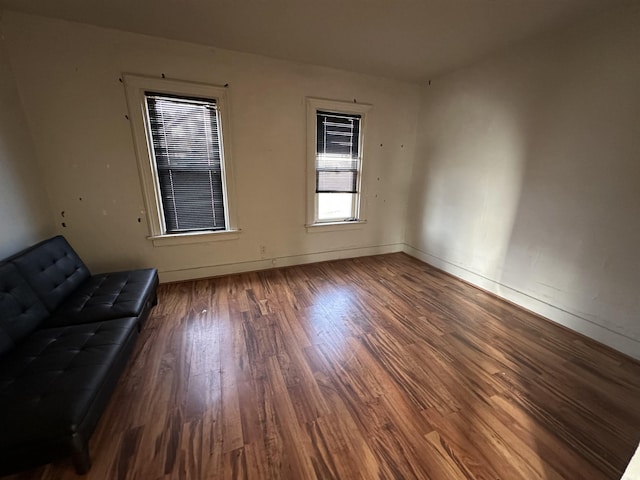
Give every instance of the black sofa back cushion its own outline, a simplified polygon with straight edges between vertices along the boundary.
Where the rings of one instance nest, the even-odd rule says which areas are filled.
[[[55,310],[65,298],[81,284],[90,277],[90,272],[82,261],[65,239],[61,236],[57,236],[40,243],[11,259],[36,293],[50,311]]]
[[[15,265],[8,263],[0,265],[0,356],[13,349],[18,342],[30,334],[49,314],[46,308],[18,271]]]

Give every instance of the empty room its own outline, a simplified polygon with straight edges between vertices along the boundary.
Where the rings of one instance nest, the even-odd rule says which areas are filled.
[[[163,0],[0,0],[0,477],[12,480],[125,479],[369,479],[640,480],[640,44],[640,2],[633,0]]]

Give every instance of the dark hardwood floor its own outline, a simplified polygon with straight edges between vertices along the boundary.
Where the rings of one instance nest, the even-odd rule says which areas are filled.
[[[159,304],[142,332],[133,357],[91,441],[94,464],[86,479],[360,479],[619,479],[640,438],[640,363],[500,300],[405,255],[389,254],[160,286]],[[62,461],[11,478],[28,479],[76,479],[70,462]]]

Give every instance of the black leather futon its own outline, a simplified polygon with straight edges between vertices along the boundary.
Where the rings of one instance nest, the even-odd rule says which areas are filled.
[[[139,331],[156,301],[158,278],[156,269],[148,269],[92,275],[79,257],[63,237],[56,236],[0,262],[0,476],[71,455],[77,473],[86,473],[90,467],[88,442],[133,349]]]

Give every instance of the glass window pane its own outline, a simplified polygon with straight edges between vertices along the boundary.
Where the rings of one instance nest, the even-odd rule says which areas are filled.
[[[341,220],[353,218],[353,207],[355,196],[355,194],[347,193],[318,193],[318,221],[335,220]]]

